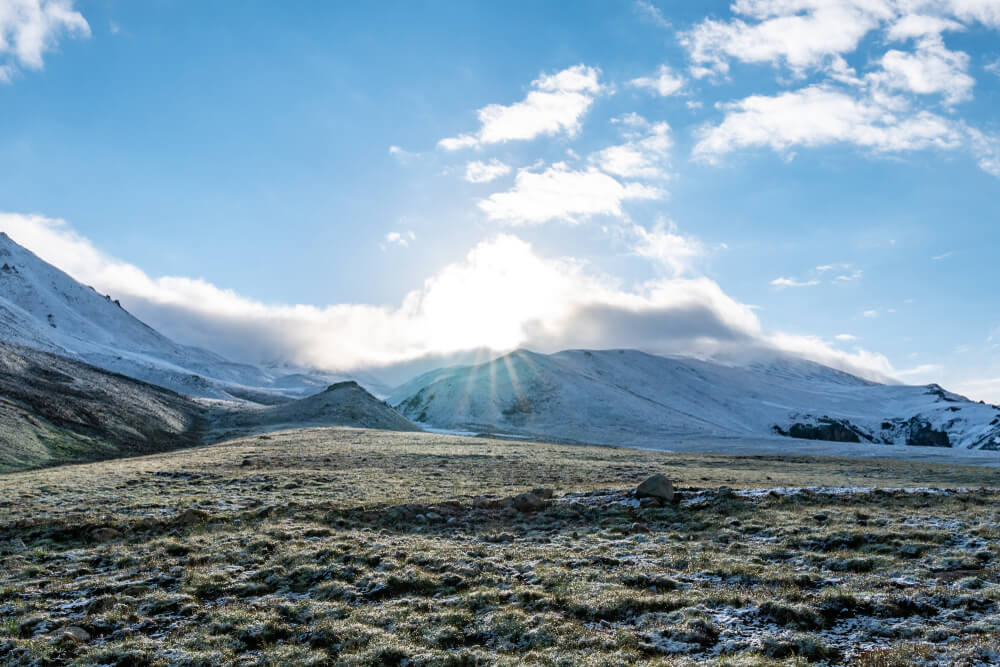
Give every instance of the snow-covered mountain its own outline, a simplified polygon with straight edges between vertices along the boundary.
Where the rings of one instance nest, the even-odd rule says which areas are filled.
[[[912,386],[878,384],[805,360],[781,357],[740,367],[687,358],[661,357],[632,350],[570,350],[548,356],[520,350],[483,364],[440,369],[415,378],[394,391],[388,401],[409,418],[434,428],[540,437],[548,439],[625,445],[656,446],[675,438],[706,437],[798,438],[881,444],[944,446],[973,449],[1000,449],[1000,409],[944,391],[936,385]]]
[[[315,394],[342,377],[332,375],[272,372],[252,365],[232,362],[204,349],[178,344],[132,316],[115,301],[78,282],[62,271],[47,263],[0,232],[0,339],[87,362],[92,365],[158,385],[188,396],[221,399],[237,398],[265,402],[272,402]]]

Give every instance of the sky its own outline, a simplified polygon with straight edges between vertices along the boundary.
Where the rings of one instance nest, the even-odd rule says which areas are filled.
[[[996,268],[1000,234],[1000,0],[736,0],[732,2],[530,2],[238,3],[0,0],[0,230],[80,280],[116,297],[134,314],[176,339],[254,363],[280,361],[333,370],[350,370],[475,350],[633,347],[651,352],[738,360],[774,352],[793,353],[877,379],[940,384],[974,398],[1000,403],[1000,319]]]

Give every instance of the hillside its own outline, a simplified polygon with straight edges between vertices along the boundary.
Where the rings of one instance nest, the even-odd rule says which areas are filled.
[[[188,396],[221,399],[237,399],[272,403],[308,395],[327,385],[333,377],[327,374],[303,375],[292,368],[271,373],[251,364],[236,363],[203,349],[179,344],[134,317],[109,296],[99,294],[92,287],[84,286],[62,271],[47,263],[0,231],[0,340],[11,342],[77,359],[98,367],[158,385]]]
[[[881,385],[801,359],[779,358],[746,366],[730,366],[687,358],[667,358],[630,350],[570,350],[547,356],[521,350],[483,364],[442,369],[417,378],[397,389],[388,400],[407,417],[435,428],[626,445],[668,446],[672,439],[694,437],[721,438],[779,438],[783,436],[857,443],[940,446],[967,449],[995,449],[1000,447],[1000,408],[967,400],[935,386]]]
[[[250,431],[257,432],[269,429],[316,426],[346,426],[397,431],[420,431],[419,427],[390,406],[378,399],[354,381],[345,381],[331,385],[319,393],[302,399],[268,407],[244,406],[228,406],[214,415],[212,428],[219,435],[231,436],[234,431]]]
[[[52,354],[0,341],[0,472],[63,463],[112,458],[163,451],[198,444],[205,414],[199,405],[171,391]]]
[[[0,342],[0,473],[65,463],[74,463],[147,454],[194,446],[236,433],[247,434],[307,426],[344,426],[418,432],[418,427],[354,382],[338,383],[313,396],[269,407],[229,401],[197,401],[156,386],[74,360],[15,344]]]

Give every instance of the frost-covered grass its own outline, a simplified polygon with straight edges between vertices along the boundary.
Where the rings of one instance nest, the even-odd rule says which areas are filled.
[[[584,664],[747,665],[820,663],[869,665],[992,664],[1000,658],[999,497],[993,490],[1000,475],[995,469],[845,459],[704,456],[340,429],[316,429],[260,437],[163,455],[0,476],[0,664],[326,664],[369,665]],[[641,507],[624,492],[655,471],[675,479],[682,496],[676,505]],[[506,499],[536,486],[555,489],[555,496],[538,514],[520,514]],[[801,487],[901,487],[918,491],[816,492]],[[64,633],[72,625],[86,632],[86,641]],[[762,488],[785,489],[774,493],[741,493]],[[966,489],[960,492],[930,492],[937,487]]]

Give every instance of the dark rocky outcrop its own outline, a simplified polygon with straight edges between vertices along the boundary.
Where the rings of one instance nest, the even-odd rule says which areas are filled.
[[[800,423],[794,423],[786,430],[777,425],[773,428],[778,434],[801,439],[857,443],[862,441],[856,429],[847,420],[836,420],[823,417],[814,424]]]
[[[906,444],[912,446],[947,447],[951,447],[950,439],[947,432],[940,430],[935,430],[930,423],[915,416],[909,420]]]

